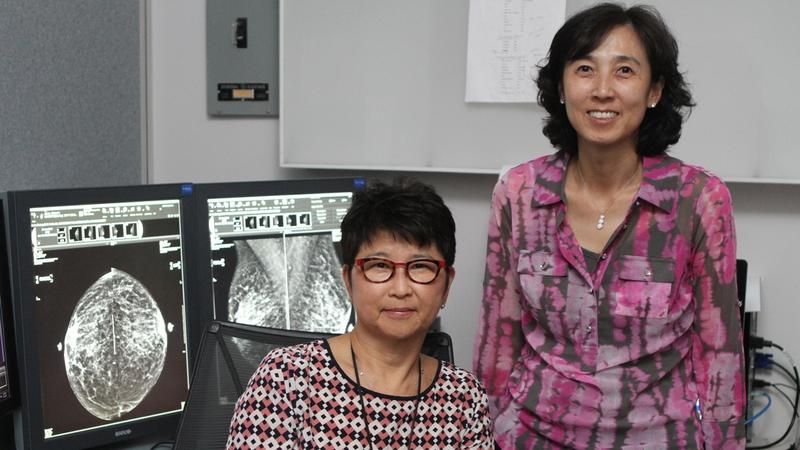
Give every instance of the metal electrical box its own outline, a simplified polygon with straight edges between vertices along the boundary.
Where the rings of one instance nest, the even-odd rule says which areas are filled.
[[[279,19],[278,14],[279,0],[206,0],[207,27],[207,110],[209,115],[278,116]]]

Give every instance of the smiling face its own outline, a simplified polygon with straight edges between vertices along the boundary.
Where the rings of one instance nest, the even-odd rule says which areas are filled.
[[[445,271],[449,271],[449,281],[452,281],[454,274],[452,268],[442,269],[434,281],[428,284],[421,284],[413,282],[408,278],[404,268],[397,267],[392,278],[383,283],[372,283],[365,278],[360,268],[354,267],[349,270],[345,266],[343,273],[347,288],[357,314],[356,328],[375,337],[395,339],[423,338],[447,298],[449,287]],[[420,247],[414,244],[394,238],[389,232],[378,232],[370,241],[363,244],[356,255],[356,259],[374,257],[384,258],[397,262],[405,262],[417,259],[428,259],[443,260],[443,254],[434,246]]]
[[[598,47],[587,55],[568,62],[564,68],[562,90],[568,119],[578,135],[578,149],[618,147],[636,152],[637,134],[648,106],[659,101],[663,82],[652,83],[651,70],[646,51],[634,29],[629,24],[612,29]]]

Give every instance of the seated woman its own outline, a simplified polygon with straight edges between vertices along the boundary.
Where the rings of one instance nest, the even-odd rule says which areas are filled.
[[[455,226],[451,213],[431,187],[415,181],[398,181],[391,185],[375,182],[354,195],[353,204],[342,222],[343,277],[356,312],[357,323],[351,332],[325,340],[274,350],[266,356],[237,403],[230,430],[228,449],[307,449],[311,448],[362,449],[492,449],[494,445],[484,390],[473,374],[420,353],[424,338],[439,310],[444,307],[455,272],[452,266],[455,255]]]

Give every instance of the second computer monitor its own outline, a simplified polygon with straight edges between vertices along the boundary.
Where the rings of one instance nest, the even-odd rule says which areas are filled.
[[[343,333],[352,319],[351,306],[341,273],[342,260],[340,223],[350,206],[353,192],[364,185],[363,179],[332,179],[210,184],[194,185],[199,212],[208,224],[208,239],[200,246],[207,251],[209,262],[206,269],[201,269],[200,279],[208,279],[206,290],[215,319],[274,328],[331,333]]]

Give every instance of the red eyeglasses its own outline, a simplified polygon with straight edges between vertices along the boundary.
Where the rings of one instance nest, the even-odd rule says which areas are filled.
[[[430,259],[418,259],[405,262],[397,262],[384,258],[370,257],[368,258],[359,258],[355,260],[355,266],[360,268],[366,279],[373,283],[383,283],[389,281],[393,276],[397,267],[404,267],[407,277],[413,282],[420,284],[431,284],[437,277],[442,268],[446,267],[446,261]]]

